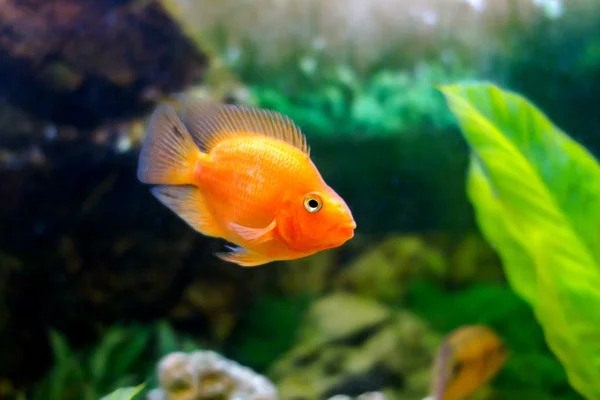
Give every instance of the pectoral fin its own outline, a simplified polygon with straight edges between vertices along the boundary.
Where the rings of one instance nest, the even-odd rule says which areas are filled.
[[[267,256],[254,252],[253,252],[241,247],[234,247],[228,246],[228,249],[232,251],[228,253],[221,252],[216,254],[216,256],[225,261],[237,264],[244,267],[251,267],[265,264],[274,261],[274,260]]]
[[[274,230],[277,225],[274,218],[273,221],[267,226],[263,228],[251,228],[234,223],[229,224],[234,230],[237,234],[245,240],[254,244],[259,244],[264,243],[272,239],[273,237]]]

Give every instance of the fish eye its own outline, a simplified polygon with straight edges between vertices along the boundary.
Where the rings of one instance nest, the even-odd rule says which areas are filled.
[[[306,210],[310,213],[315,213],[319,211],[322,207],[322,200],[319,195],[313,194],[309,194],[304,200],[304,206]]]

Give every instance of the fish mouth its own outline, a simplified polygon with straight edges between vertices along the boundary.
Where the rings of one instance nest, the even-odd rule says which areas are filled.
[[[339,227],[341,229],[345,229],[343,230],[349,229],[347,230],[352,230],[356,229],[357,225],[356,225],[355,221],[348,221],[350,222],[345,222],[340,224]]]
[[[348,240],[354,236],[354,229],[355,231],[357,224],[353,221],[348,221],[350,222],[345,222],[340,224],[337,229],[339,233],[340,231],[344,237]]]
[[[324,249],[328,249],[337,247],[342,245],[346,242],[354,237],[354,232],[357,224],[353,221],[347,221],[333,226],[328,229],[328,237],[325,244],[320,248]]]

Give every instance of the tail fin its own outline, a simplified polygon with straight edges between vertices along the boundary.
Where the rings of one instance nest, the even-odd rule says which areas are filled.
[[[201,152],[173,108],[167,105],[161,105],[153,112],[148,125],[146,137],[143,143],[139,159],[137,175],[140,182],[151,184],[165,184],[176,185],[192,183],[192,175],[195,164]]]

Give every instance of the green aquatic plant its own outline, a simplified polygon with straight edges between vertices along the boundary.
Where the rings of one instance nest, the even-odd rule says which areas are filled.
[[[95,345],[88,349],[76,351],[70,347],[65,337],[56,331],[50,331],[50,342],[54,356],[54,363],[47,375],[35,388],[32,399],[57,400],[96,400],[107,393],[118,388],[126,388],[144,382],[149,382],[153,380],[156,359],[166,354],[176,351],[195,351],[199,347],[190,338],[179,338],[167,323],[162,321],[153,325],[114,326],[109,328]],[[124,399],[125,397],[108,397],[108,399]],[[131,392],[125,391],[118,395],[124,395]]]
[[[600,165],[586,149],[552,124],[550,120],[524,98],[488,83],[447,85],[441,88],[471,150],[468,178],[468,195],[475,209],[477,220],[485,237],[500,255],[509,282],[515,291],[530,304],[543,329],[547,344],[565,367],[570,383],[580,394],[589,399],[600,399],[600,350],[596,339],[600,332],[600,254],[597,250],[600,240]]]
[[[311,134],[326,136],[336,136],[351,135],[371,137],[390,136],[403,132],[421,132],[424,128],[443,129],[453,124],[452,116],[445,106],[443,97],[431,86],[459,76],[465,76],[465,73],[450,70],[439,63],[422,63],[411,69],[379,70],[371,74],[360,74],[348,65],[330,66],[322,69],[305,61],[299,65],[295,79],[284,77],[275,77],[268,82],[255,83],[250,86],[257,106],[274,109],[292,118],[302,129]]]
[[[116,390],[108,395],[104,396],[99,400],[132,400],[145,388],[145,384],[143,384],[133,387],[121,388]]]

